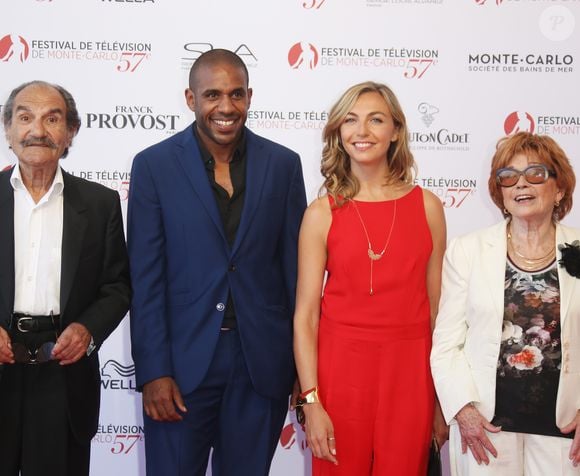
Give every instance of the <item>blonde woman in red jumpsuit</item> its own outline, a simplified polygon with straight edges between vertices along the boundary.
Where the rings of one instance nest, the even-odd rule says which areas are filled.
[[[299,402],[304,413],[306,437],[313,454],[313,472],[315,476],[338,475],[412,476],[425,474],[435,415],[436,434],[441,444],[446,438],[446,427],[436,406],[429,364],[432,325],[439,299],[442,260],[446,239],[445,221],[441,201],[432,193],[413,184],[415,164],[408,146],[408,134],[405,117],[393,92],[385,85],[367,82],[349,88],[331,110],[325,131],[321,170],[325,179],[323,189],[326,193],[311,204],[305,214],[300,232],[297,300],[296,304],[294,350],[302,393]]]

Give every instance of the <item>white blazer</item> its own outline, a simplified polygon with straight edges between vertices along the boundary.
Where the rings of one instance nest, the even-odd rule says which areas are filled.
[[[458,411],[467,403],[473,402],[486,419],[490,420],[494,417],[496,376],[504,312],[504,289],[507,243],[506,238],[506,221],[487,228],[453,239],[448,247],[444,258],[441,302],[434,332],[431,356],[431,368],[438,397],[447,423],[451,423]],[[562,351],[562,362],[556,406],[556,423],[560,428],[570,423],[580,408],[580,279],[573,277],[562,267],[558,265],[561,309]],[[556,225],[556,245],[580,239],[580,231],[561,225]],[[561,252],[557,250],[557,259],[561,259]]]

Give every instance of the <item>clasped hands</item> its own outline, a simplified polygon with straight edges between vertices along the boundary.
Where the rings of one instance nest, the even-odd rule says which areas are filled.
[[[60,365],[68,365],[76,362],[85,355],[91,339],[91,335],[85,326],[77,322],[73,322],[66,327],[58,337],[54,348],[52,352],[52,357],[56,360],[60,361]],[[11,364],[15,363],[10,336],[6,330],[0,327],[0,363],[5,364]]]

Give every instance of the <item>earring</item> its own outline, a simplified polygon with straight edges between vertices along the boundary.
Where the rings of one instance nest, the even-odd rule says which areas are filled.
[[[559,207],[560,203],[561,202],[557,201],[554,203],[554,207],[557,208]]]
[[[508,210],[504,207],[502,211],[503,211],[504,216],[510,215],[509,214]]]

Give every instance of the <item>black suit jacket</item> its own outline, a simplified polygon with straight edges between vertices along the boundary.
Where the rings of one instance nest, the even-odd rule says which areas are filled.
[[[72,322],[78,322],[86,326],[93,337],[98,348],[124,317],[130,305],[131,293],[128,262],[119,197],[117,193],[101,185],[73,176],[63,171],[63,227],[60,300],[61,324],[63,329]],[[97,431],[100,397],[100,378],[97,352],[93,352],[90,357],[83,357],[78,362],[64,367],[66,378],[69,414],[72,431],[80,441],[90,440]],[[7,329],[13,309],[15,281],[14,248],[14,198],[10,178],[12,169],[0,173],[0,325]]]

